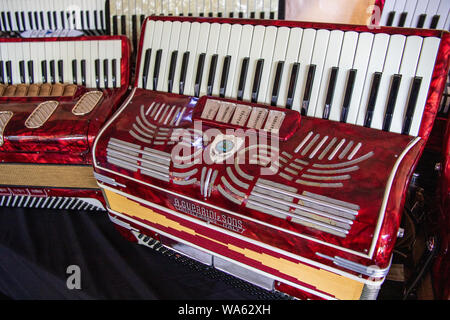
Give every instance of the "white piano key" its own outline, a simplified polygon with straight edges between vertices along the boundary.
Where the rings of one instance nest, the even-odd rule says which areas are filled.
[[[115,49],[114,52],[116,53],[114,57],[116,61],[116,83],[117,81],[116,87],[120,87],[121,85],[122,78],[121,77],[122,54],[122,42],[119,40],[114,40],[114,45]]]
[[[191,58],[194,58],[194,66],[193,73],[188,73],[187,75],[192,77],[192,83],[191,81],[192,90],[192,94],[193,96],[195,92],[194,89],[197,73],[198,68],[199,56],[206,53],[208,48],[208,43],[209,35],[211,24],[209,23],[201,23],[200,27],[199,38],[197,45],[196,54]],[[206,61],[205,59],[205,64],[203,68],[203,74],[205,73],[205,69],[207,69],[206,65]]]
[[[77,84],[80,85],[81,85],[81,62],[83,58],[83,44],[81,43],[77,43],[75,46],[76,66],[76,76]]]
[[[358,42],[357,46],[353,65],[353,69],[357,70],[353,92],[352,98],[349,109],[347,117],[347,123],[355,124],[357,120],[359,108],[361,103],[362,103],[361,99],[365,85],[366,80],[366,76],[369,64],[369,60],[371,55],[374,38],[374,34],[366,32],[359,34]]]
[[[197,6],[196,3],[198,1],[193,1],[191,0],[189,3],[189,10],[188,14],[192,14],[192,16],[198,16]]]
[[[450,10],[450,1],[442,0],[440,3],[438,10],[436,14],[440,16],[439,19],[436,29],[445,29],[447,17],[448,17]]]
[[[385,26],[387,25],[388,19],[391,12],[394,11],[395,3],[395,1],[393,0],[386,0],[383,8],[382,15],[380,21],[380,25]]]
[[[422,0],[407,0],[406,3],[404,10],[407,14],[407,16],[405,22],[404,27],[413,27],[412,24],[414,16],[414,14],[417,4],[418,1],[424,1]]]
[[[267,86],[267,91],[265,99],[265,104],[270,104],[272,96],[277,67],[278,63],[282,60],[284,62],[282,78],[281,76],[280,80],[280,84],[278,98],[280,97],[280,93],[286,88],[282,84],[284,73],[287,72],[287,66],[286,57],[290,34],[290,28],[284,27],[279,27],[277,33],[276,42],[274,46],[274,50],[271,65],[265,65],[265,70],[268,71],[270,67],[270,75]],[[285,103],[285,100],[281,102],[279,98],[276,104],[281,105]]]
[[[235,71],[234,72],[234,81],[232,94],[232,98],[236,98],[238,94],[239,80],[243,61],[245,58],[250,56],[250,51],[253,39],[254,29],[256,27],[249,25],[244,25],[242,28],[242,33],[241,33],[239,49],[236,61]],[[247,83],[249,83],[249,73],[247,73],[247,78],[246,87],[251,86]]]
[[[146,89],[153,90],[153,73],[155,65],[155,61],[156,53],[160,48],[161,40],[163,29],[164,24],[163,21],[156,21],[154,25],[154,31],[152,43],[151,47],[152,51],[152,53],[149,66],[148,77]]]
[[[263,7],[264,13],[264,19],[269,19],[270,15],[271,4],[271,0],[263,0],[264,2],[264,9]]]
[[[95,66],[96,62],[99,58],[99,52],[100,50],[98,41],[90,41],[91,43],[91,70],[90,74],[91,78],[91,87],[96,88],[97,86],[97,81]],[[101,65],[98,71],[100,76],[101,70]]]
[[[396,13],[392,26],[399,26],[399,24],[402,14],[404,11],[406,4],[407,0],[396,0],[395,3],[394,10]]]
[[[253,35],[252,40],[250,51],[249,67],[248,68],[247,79],[245,87],[243,99],[246,101],[251,101],[251,94],[253,83],[253,81],[256,69],[257,61],[260,58],[264,41],[265,27],[260,25],[254,27]]]
[[[273,26],[268,26],[270,27],[266,27],[261,55],[261,57],[264,61],[264,65],[261,77],[260,86],[258,97],[258,103],[266,103],[270,104],[270,99],[267,100],[267,94],[269,85],[269,81],[271,74],[271,69],[276,42],[277,38],[278,28]]]
[[[333,101],[331,106],[331,110],[329,120],[340,121],[340,118],[342,110],[342,104],[345,96],[345,92],[347,85],[347,80],[349,71],[353,68],[353,64],[356,52],[358,41],[358,32],[348,31],[344,35],[340,57],[339,64],[339,69],[338,76],[336,82],[335,92]]]
[[[271,0],[271,12],[275,13],[273,18],[276,20],[278,19],[279,5],[279,0]]]
[[[208,74],[209,75],[210,66],[212,55],[216,54],[221,28],[221,24],[217,23],[212,23],[210,26],[207,44],[205,61],[203,71],[203,75],[201,83],[200,92],[200,96],[207,95]],[[205,1],[208,2],[210,1]],[[217,73],[217,68],[216,71]]]
[[[39,76],[35,79],[36,83],[42,83],[43,81],[43,71],[41,66],[42,60],[43,62],[46,58],[45,47],[45,42],[34,42],[34,47],[33,52],[37,53],[36,54],[36,60],[35,68],[37,71],[37,76]]]
[[[396,34],[391,36],[389,45],[384,65],[382,78],[380,84],[377,101],[375,106],[371,128],[382,129],[383,125],[384,116],[391,85],[392,76],[399,73],[400,66],[405,44],[406,38],[405,36]]]
[[[369,97],[372,85],[372,81],[373,77],[376,72],[382,72],[389,42],[390,38],[389,34],[380,33],[375,35],[372,48],[371,55],[368,66],[361,101],[356,124],[363,126],[366,114]]]
[[[418,0],[417,3],[412,21],[411,27],[416,28],[420,18],[420,16],[426,12],[429,1],[430,0]]]
[[[440,39],[433,37],[426,37],[423,42],[422,49],[417,68],[416,77],[422,77],[422,82],[417,102],[416,107],[411,126],[410,135],[414,136],[418,135],[427,98],[436,59],[440,43]]]
[[[197,0],[196,2],[196,6],[195,11],[197,14],[197,16],[201,16],[203,14],[204,16],[205,12],[204,10],[205,8],[205,1],[207,0]]]
[[[153,20],[149,20],[146,25],[145,33],[143,35],[144,39],[143,44],[143,49],[141,53],[141,57],[138,75],[138,86],[139,88],[143,88],[143,77],[145,58],[145,53],[147,49],[152,49],[152,55],[156,54],[155,53],[155,52],[152,48],[153,41],[153,37],[155,32],[155,21]],[[147,79],[147,83],[148,83],[150,75],[150,68],[148,71]]]
[[[285,60],[279,93],[277,102],[277,106],[282,107],[286,106],[286,103],[288,94],[290,77],[293,64],[297,62],[300,49],[301,44],[302,46],[303,28],[291,28],[290,30],[289,37],[286,50]],[[297,81],[296,91],[301,91]]]
[[[100,88],[105,88],[105,75],[104,60],[107,59],[109,63],[111,63],[109,59],[108,58],[108,51],[111,51],[109,44],[110,41],[107,41],[103,43],[98,42],[98,52],[99,50],[98,57],[100,66],[99,70],[100,74],[99,73]],[[111,68],[108,68],[109,72]]]
[[[240,47],[241,37],[243,30],[243,26],[239,24],[233,24],[231,28],[229,43],[227,54],[231,57],[230,62],[227,86],[225,94],[225,98],[232,98],[237,96],[235,94],[233,97],[233,90],[237,81],[238,73],[239,53]],[[237,85],[236,87],[236,93],[237,91]],[[250,32],[251,35],[251,29]]]
[[[406,41],[405,47],[401,64],[400,71],[402,78],[394,111],[390,131],[393,132],[400,133],[402,132],[403,122],[410,93],[411,84],[415,76],[422,45],[423,38],[418,36],[409,36]]]
[[[304,29],[302,40],[297,62],[300,64],[297,83],[297,87],[294,98],[293,105],[292,109],[300,112],[303,96],[305,89],[309,66],[311,65],[311,61],[314,48],[315,41],[317,33],[315,29]]]
[[[93,68],[93,63],[91,57],[91,41],[84,41],[82,42],[83,52],[83,58],[86,62],[86,79],[85,77],[87,87],[93,87],[96,85],[92,82],[92,78],[91,76],[94,71]],[[81,65],[80,67],[80,78],[81,76]]]
[[[214,96],[219,96],[220,92],[220,84],[222,73],[224,60],[228,53],[228,48],[230,44],[231,24],[222,24],[221,27],[218,44],[216,54],[217,52],[218,57],[213,87],[213,92],[212,92]]]
[[[188,44],[191,28],[191,23],[189,22],[183,22],[181,26],[181,31],[180,38],[178,46],[178,53],[174,79],[173,92],[177,94],[179,94],[180,93],[179,86],[181,75],[181,70],[183,58],[183,56],[188,50]]]
[[[204,17],[208,17],[210,12],[212,12],[211,3],[211,1],[209,0],[204,0],[203,3],[203,9]]]
[[[450,31],[450,10],[449,13],[448,13],[446,21],[443,29],[447,31]]]
[[[194,70],[196,66],[197,52],[198,43],[200,39],[200,32],[201,26],[199,22],[195,22],[191,24],[191,29],[190,31],[188,44],[189,60],[188,65],[186,71],[184,94],[192,96],[194,95],[194,84],[195,78],[193,78]]]
[[[80,46],[75,43],[75,41],[68,41],[64,43],[67,48],[67,57],[65,62],[64,60],[64,79],[65,83],[73,83],[72,62],[77,59],[76,58],[76,50],[75,46]]]
[[[168,90],[168,80],[170,68],[171,58],[172,52],[177,51],[179,43],[180,38],[181,26],[181,21],[175,21],[170,24],[172,24],[170,36],[170,41],[168,47],[168,51],[162,54],[166,55],[167,59],[165,64],[161,64],[161,70],[165,67],[164,77],[159,79],[162,85],[162,91],[167,92]],[[161,58],[161,63],[163,60]],[[159,83],[158,86],[159,88]]]
[[[427,14],[425,21],[424,28],[429,28],[432,20],[434,16],[438,11],[438,10],[441,0],[429,0],[429,2],[425,13]]]
[[[331,31],[321,29],[317,31],[312,58],[311,60],[311,64],[316,65],[316,70],[314,78],[310,101],[307,115],[313,117],[315,114],[316,107],[319,96],[319,92],[324,68],[324,65],[328,47],[328,43],[330,36]]]
[[[342,44],[343,42],[344,32],[339,30],[332,30],[328,42],[327,52],[323,66],[322,76],[318,94],[317,103],[315,109],[315,117],[322,118],[327,95],[331,72],[332,68],[338,66],[339,62]],[[311,104],[309,108],[313,107]]]

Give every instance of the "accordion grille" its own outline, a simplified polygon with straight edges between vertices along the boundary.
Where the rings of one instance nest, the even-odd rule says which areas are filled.
[[[56,101],[47,101],[38,105],[38,106],[32,113],[25,122],[25,126],[28,128],[33,129],[41,127],[51,116],[58,106],[60,104]]]
[[[76,105],[74,107],[72,111],[73,115],[81,116],[85,115],[89,113],[94,109],[101,99],[103,95],[103,93],[99,91],[93,91],[87,93],[83,95]]]
[[[13,112],[9,111],[1,111],[0,114],[0,145],[1,147],[4,143],[4,138],[3,136],[4,130],[9,121],[12,117],[13,116]]]

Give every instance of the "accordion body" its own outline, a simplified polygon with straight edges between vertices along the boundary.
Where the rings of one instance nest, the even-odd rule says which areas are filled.
[[[2,39],[0,43],[2,57],[0,75],[1,80],[0,113],[0,156],[2,160],[0,167],[1,175],[0,200],[2,206],[19,206],[45,208],[88,209],[98,210],[103,208],[103,198],[93,176],[91,154],[93,142],[101,127],[122,102],[128,89],[130,44],[127,39],[121,36],[30,39]]]
[[[140,234],[157,239],[170,248],[270,290],[278,290],[301,298],[342,299],[369,299],[375,297],[389,270],[394,245],[399,234],[401,215],[410,178],[428,139],[446,80],[449,61],[449,38],[446,32],[387,28],[372,30],[362,27],[281,21],[219,20],[166,17],[149,17],[145,22],[139,50],[135,88],[118,111],[101,130],[94,145],[94,170],[105,197],[110,218],[124,234],[137,241]],[[213,61],[222,61],[226,66],[226,57],[209,58],[197,51],[206,68],[202,83],[200,62],[196,62],[191,89],[174,81],[176,55],[168,44],[155,48],[148,35],[156,36],[159,22],[206,23],[216,24],[252,26],[256,28],[282,28],[352,32],[367,34],[428,38],[438,41],[427,79],[421,77],[425,90],[421,115],[416,133],[403,134],[331,119],[320,111],[302,110],[300,106],[280,108],[270,89],[266,91],[268,99],[260,101],[257,88],[265,79],[249,85],[249,99],[230,97],[225,94],[224,77],[211,73]],[[214,75],[220,83],[219,94],[214,93]],[[253,58],[255,74],[259,74],[259,60]],[[235,76],[239,93],[243,75]],[[164,79],[158,79],[158,69],[167,71]],[[323,77],[323,82],[332,81],[332,75]],[[187,55],[177,51],[180,60]],[[274,56],[273,67],[280,65]],[[392,94],[383,94],[388,101]],[[329,96],[318,90],[319,95]]]

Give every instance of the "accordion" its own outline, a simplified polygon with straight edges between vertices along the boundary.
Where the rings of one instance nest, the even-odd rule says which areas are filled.
[[[137,72],[133,90],[121,107],[99,132],[93,147],[93,161],[96,178],[104,194],[110,218],[124,234],[135,241],[142,241],[142,235],[155,239],[174,250],[269,290],[277,290],[297,297],[327,299],[374,299],[389,270],[395,241],[399,235],[401,214],[409,181],[430,134],[445,84],[449,67],[449,34],[441,31],[386,28],[372,30],[366,27],[296,22],[167,17],[149,17],[145,21],[138,53]]]
[[[0,39],[0,156],[2,160],[0,167],[1,184],[0,191],[0,206],[99,210],[104,209],[102,195],[94,179],[91,158],[92,144],[101,126],[113,113],[123,100],[128,89],[130,44],[127,39],[121,36],[104,36],[98,37],[27,39]]]

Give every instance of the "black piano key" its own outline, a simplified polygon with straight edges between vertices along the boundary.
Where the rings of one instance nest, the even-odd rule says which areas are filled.
[[[2,30],[8,31],[9,30],[8,27],[6,14],[5,12],[1,12],[1,18],[2,26]]]
[[[241,10],[238,14],[239,19],[240,18],[243,18],[244,14]]]
[[[366,113],[364,124],[365,127],[370,127],[372,120],[375,107],[378,95],[379,88],[382,76],[382,72],[376,72],[373,77],[373,79],[367,108]]]
[[[181,69],[180,72],[179,94],[183,94],[184,93],[185,79],[186,81],[188,63],[189,61],[190,52],[188,51],[183,54]]]
[[[218,60],[218,54],[214,54],[211,58],[210,66],[207,84],[207,95],[210,96],[212,95],[214,83],[216,72]]]
[[[307,115],[308,110],[313,86],[314,78],[316,70],[317,65],[310,65],[308,71],[307,79],[305,87],[305,89],[302,102],[301,110],[301,114],[303,115]]]
[[[133,46],[135,53],[137,50],[138,43],[137,28],[137,17],[138,16],[134,15],[132,17],[132,40]]]
[[[228,55],[224,58],[224,61],[222,71],[220,84],[219,95],[222,98],[224,98],[226,93],[227,85],[228,81],[229,71],[231,61],[231,57],[232,56]]]
[[[251,19],[255,19],[256,14],[253,10],[251,13],[250,11],[250,17]]]
[[[393,24],[396,12],[395,11],[391,11],[388,16],[387,23],[386,21],[386,26],[393,26]]]
[[[221,18],[223,16],[222,12],[218,12],[218,18]]]
[[[421,77],[414,77],[411,89],[406,111],[402,130],[402,134],[406,134],[405,135],[409,134],[417,102],[419,93],[423,78]]]
[[[157,90],[157,88],[159,77],[159,73],[161,65],[162,51],[162,49],[158,49],[156,53],[154,68],[153,77],[153,90]]]
[[[2,61],[0,61],[0,82],[1,84],[5,84],[5,80],[4,67],[4,62]]]
[[[247,57],[243,59],[241,69],[239,80],[237,98],[237,100],[243,100],[244,93],[246,82],[247,75],[248,71],[249,61],[249,57]]]
[[[147,49],[145,53],[144,64],[143,68],[142,83],[142,87],[145,89],[147,85],[148,76],[150,61],[151,57],[152,49]]]
[[[58,60],[57,66],[58,70],[58,79],[59,83],[64,83],[64,75],[63,60]]]
[[[109,70],[108,66],[109,62],[108,59],[104,59],[103,62],[103,68],[104,86],[105,88],[109,88]]]
[[[25,62],[26,61],[23,60],[19,61],[19,65],[20,81],[21,83],[25,83],[26,74],[25,67]]]
[[[77,84],[77,60],[73,59],[75,60],[72,60],[72,74],[73,84]]]
[[[173,51],[171,55],[170,65],[169,65],[168,84],[168,92],[171,93],[173,89],[174,80],[175,74],[176,64],[178,55],[178,51]]]
[[[33,17],[33,13],[32,12],[28,12],[28,20],[30,28],[30,29],[34,29]]]
[[[279,93],[284,66],[284,61],[279,61],[277,64],[275,76],[274,81],[271,98],[271,104],[272,106],[276,106],[277,104]]]
[[[121,17],[121,29],[122,35],[126,35],[127,34],[126,27],[126,17],[127,16],[123,15]]]
[[[294,98],[297,85],[298,76],[300,65],[300,63],[294,63],[291,70],[291,74],[289,82],[287,97],[286,104],[286,108],[288,109],[292,109],[293,103]]]
[[[13,84],[12,73],[12,65],[11,61],[7,61],[6,64],[6,68],[7,82],[10,86],[11,85]]]
[[[49,82],[48,81],[47,66],[47,62],[48,61],[45,60],[41,61],[42,78],[42,82],[45,83]]]
[[[103,10],[101,10],[100,13],[100,30],[102,30],[102,32],[103,34],[106,32],[103,32],[104,31],[107,31],[108,33],[105,34],[108,34],[109,36],[109,30],[108,32],[107,30],[107,26],[105,24],[105,14]],[[107,19],[109,20],[109,15]]]
[[[275,18],[275,12],[271,11],[270,14],[269,19],[274,20]]]
[[[265,13],[264,12],[260,12],[260,19],[265,19]]]
[[[191,17],[194,15],[192,13],[188,13],[188,16]]]
[[[80,16],[81,28],[83,30],[87,30],[85,23],[84,15],[83,12],[80,12]]]
[[[423,28],[424,26],[427,15],[425,14],[421,14],[419,17],[418,22],[416,27],[419,28]]]
[[[34,83],[34,62],[31,60],[27,62],[28,71],[28,75],[29,83],[32,84]]]
[[[204,17],[204,13],[202,12],[200,12],[199,15],[200,17]]]
[[[194,96],[199,98],[201,86],[203,74],[204,66],[206,55],[205,53],[201,53],[199,57],[198,62],[195,80],[194,87]]]
[[[50,67],[50,74],[51,84],[55,84],[56,82],[56,70],[55,61],[53,60],[51,60],[49,65]]]
[[[113,35],[118,35],[118,16],[113,16],[112,23],[112,29]]]
[[[264,67],[264,59],[259,59],[257,62],[254,78],[253,83],[251,95],[251,102],[256,103],[258,99],[261,81],[262,74]]]
[[[100,87],[100,60],[98,59],[96,59],[94,63],[94,67],[95,77],[96,88],[99,89]]]
[[[53,22],[55,30],[61,29],[60,28],[58,24],[57,17],[57,12],[55,11],[53,11]]]
[[[339,68],[337,67],[333,67],[331,71],[327,93],[324,109],[323,114],[323,119],[329,119],[329,117],[331,110],[331,104],[332,106],[334,96],[337,79]]]
[[[46,29],[45,27],[44,12],[43,11],[39,12],[39,13],[41,25],[41,27],[44,31]]]
[[[357,71],[356,69],[350,69],[346,87],[344,99],[342,107],[340,120],[341,122],[346,123],[347,121],[348,113],[352,98],[353,94],[353,93]]]
[[[392,79],[392,81],[387,105],[382,128],[385,131],[389,131],[391,126],[394,111],[397,100],[399,90],[401,82],[402,77],[403,76],[399,74],[395,74]]]
[[[96,31],[100,30],[100,25],[98,19],[98,11],[96,10],[94,10],[94,26],[95,30],[98,30]]]
[[[434,15],[430,24],[430,29],[436,29],[440,19],[440,15]]]
[[[213,17],[213,12],[209,12],[208,15],[208,17]]]
[[[105,31],[106,29],[106,34],[109,35],[111,35],[111,31],[112,31],[111,27],[110,10],[110,5],[109,1],[106,1],[105,5],[105,9],[103,17],[104,17],[106,26],[103,26],[103,22],[104,20],[102,18],[102,26]]]
[[[25,31],[26,29],[26,25],[25,12],[21,11],[23,12],[20,12],[20,19],[22,27],[22,31]]]
[[[86,72],[86,60],[82,59],[84,60],[81,60],[81,82],[83,86],[86,86],[87,75]]]
[[[49,28],[50,30],[54,30],[52,23],[52,20],[51,13],[49,10],[47,13],[47,17]]]
[[[114,59],[112,61],[112,72],[111,70],[112,78],[112,86],[113,88],[117,88],[117,61],[118,60]]]
[[[144,22],[145,19],[145,15],[140,15],[140,26],[142,26]]]
[[[36,10],[34,13],[34,23],[35,29],[39,29],[39,23],[40,25],[39,18],[39,14]]]
[[[11,12],[7,12],[7,16],[8,26],[9,26],[8,30],[13,31],[13,25],[12,23]]]
[[[406,20],[408,13],[406,12],[402,12],[404,13],[401,13],[398,25],[398,27],[404,27],[406,22]]]
[[[230,12],[229,14],[229,18],[233,18],[234,16],[234,12]]]
[[[20,14],[19,12],[15,12],[15,18],[17,27],[19,31],[21,31],[25,29],[24,26],[22,29],[22,26],[20,22]]]

